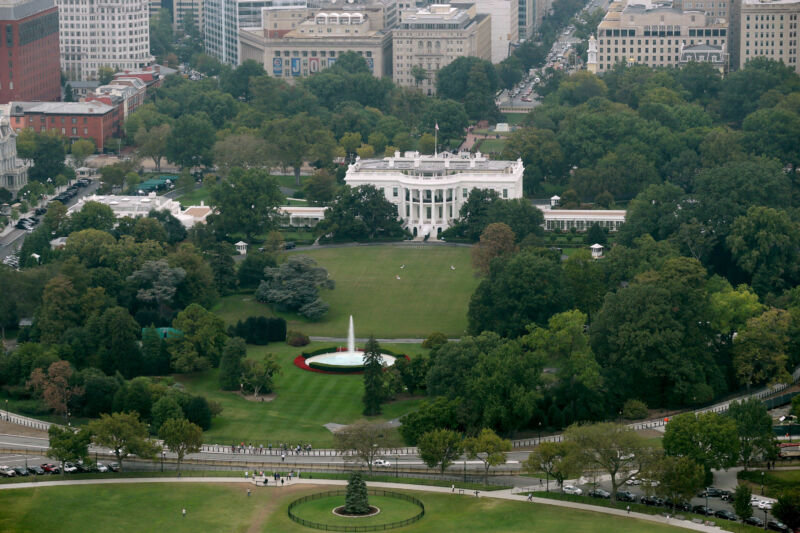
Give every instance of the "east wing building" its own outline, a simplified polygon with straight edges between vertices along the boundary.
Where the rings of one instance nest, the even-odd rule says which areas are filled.
[[[523,198],[523,178],[524,166],[521,160],[513,161],[493,161],[479,153],[473,154],[466,152],[456,155],[446,152],[436,155],[421,155],[417,152],[407,152],[403,155],[396,151],[394,156],[381,159],[358,160],[349,166],[345,178],[345,183],[350,186],[372,185],[382,191],[387,200],[396,205],[404,226],[415,236],[437,236],[452,224],[472,189],[493,189],[504,199]]]

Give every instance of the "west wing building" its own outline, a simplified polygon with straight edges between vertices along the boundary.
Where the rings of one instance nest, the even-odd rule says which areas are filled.
[[[421,155],[417,152],[406,152],[403,156],[397,151],[394,156],[382,159],[358,160],[349,166],[345,178],[345,183],[350,186],[372,185],[383,191],[386,199],[395,204],[406,228],[415,236],[436,236],[449,227],[466,201],[472,189],[493,189],[503,199],[523,198],[523,185],[522,180],[524,169],[523,161],[493,161],[479,153],[471,154],[466,152],[456,155],[447,152],[436,155]]]

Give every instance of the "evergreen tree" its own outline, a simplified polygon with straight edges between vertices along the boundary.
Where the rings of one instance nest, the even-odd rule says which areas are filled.
[[[243,370],[242,361],[246,354],[246,347],[244,339],[237,337],[229,339],[224,346],[220,363],[219,380],[220,388],[224,390],[237,390],[240,386]]]
[[[379,344],[372,335],[366,344],[363,358],[364,360],[364,388],[365,390],[363,398],[364,408],[363,414],[369,416],[381,414],[381,409],[380,405],[384,399],[383,375],[383,362]]]
[[[345,505],[345,512],[348,514],[366,514],[370,512],[366,485],[360,473],[354,471],[350,476],[346,490]]]

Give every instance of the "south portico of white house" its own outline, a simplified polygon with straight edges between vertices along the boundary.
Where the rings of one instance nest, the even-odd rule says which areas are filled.
[[[524,166],[521,160],[513,161],[492,161],[480,153],[462,152],[456,155],[448,152],[434,155],[422,155],[417,152],[395,152],[394,156],[381,159],[357,159],[348,168],[345,177],[345,183],[352,187],[371,185],[382,191],[387,200],[396,205],[405,227],[416,237],[436,237],[451,225],[452,221],[458,218],[461,207],[466,201],[472,189],[493,189],[504,199],[523,198],[523,180]]]

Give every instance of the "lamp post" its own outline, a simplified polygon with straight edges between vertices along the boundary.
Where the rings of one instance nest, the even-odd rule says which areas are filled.
[[[764,512],[765,517],[764,520],[764,528],[766,531],[767,527],[768,517],[767,515],[768,511],[765,507]]]
[[[6,421],[8,421],[10,420],[9,416],[8,405],[8,399],[5,400],[6,408]]]
[[[162,449],[161,454],[161,471],[163,474],[164,468],[164,463],[165,453]]]
[[[764,477],[765,473],[763,470],[761,473],[761,494],[763,497],[764,493]]]
[[[398,477],[398,464],[399,456],[396,455],[395,458],[396,469],[395,470],[395,477]]]
[[[70,422],[71,413],[68,409],[67,414],[67,418],[68,426],[71,426],[71,420]]]
[[[542,434],[542,423],[541,420],[538,424],[538,430],[539,428],[538,434],[539,432],[538,439],[538,443],[541,444]]]

